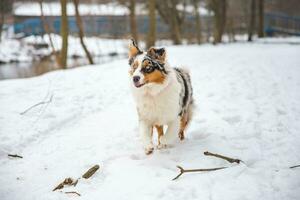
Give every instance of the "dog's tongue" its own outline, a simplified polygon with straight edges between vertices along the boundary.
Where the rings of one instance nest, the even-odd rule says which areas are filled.
[[[142,86],[143,84],[138,83],[137,81],[135,84],[134,82],[135,87],[139,87],[138,88]]]

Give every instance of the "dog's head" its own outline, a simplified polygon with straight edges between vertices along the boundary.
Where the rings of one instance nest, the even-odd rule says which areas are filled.
[[[129,47],[129,61],[130,69],[129,73],[131,77],[133,85],[137,88],[140,88],[146,85],[163,84],[167,76],[168,72],[166,68],[166,52],[164,48],[157,48],[151,47],[145,52],[141,51],[134,40],[131,40]]]

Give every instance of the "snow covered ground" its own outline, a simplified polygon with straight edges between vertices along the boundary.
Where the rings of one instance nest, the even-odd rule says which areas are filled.
[[[237,44],[168,47],[169,60],[172,65],[185,65],[191,72],[197,108],[195,116],[186,134],[187,138],[184,142],[177,142],[174,147],[163,150],[157,150],[150,156],[144,155],[137,129],[137,117],[133,100],[129,91],[127,73],[128,69],[127,60],[122,60],[99,66],[90,66],[63,71],[52,72],[36,78],[0,81],[0,200],[67,199],[186,199],[276,199],[281,200],[300,199],[300,168],[289,169],[289,166],[300,164],[300,67],[300,44],[267,43],[235,43]],[[56,191],[52,192],[53,188],[66,177],[77,178],[95,164],[100,164],[100,170],[89,180],[80,180],[77,186],[65,188],[61,191],[78,191],[82,196]],[[186,168],[205,168],[227,166],[231,167],[220,171],[189,174],[185,174],[176,181],[170,181],[179,173],[175,165],[180,165]],[[238,165],[230,164],[217,158],[203,156],[204,150],[242,159],[246,163]],[[53,94],[52,102],[36,107],[21,115],[27,108],[41,101],[48,102]],[[23,155],[24,159],[8,158],[8,153]]]

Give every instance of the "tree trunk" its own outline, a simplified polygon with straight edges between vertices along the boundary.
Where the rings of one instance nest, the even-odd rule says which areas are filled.
[[[171,19],[172,35],[173,41],[175,45],[181,44],[181,35],[180,26],[176,15],[178,15],[178,9],[177,11],[176,6],[177,4],[176,4],[170,0],[169,3],[170,3],[169,5],[171,8],[171,13],[170,15]]]
[[[60,56],[60,62],[61,60],[60,67],[66,69],[67,67],[67,62],[68,44],[68,24],[67,7],[67,0],[60,0],[61,4],[61,28],[62,46]]]
[[[227,23],[227,27],[229,39],[230,42],[234,42],[236,41],[235,36],[235,32],[234,21],[233,17],[229,17],[227,21],[228,21]]]
[[[2,35],[4,20],[4,13],[0,13],[0,44],[2,40]]]
[[[136,1],[134,0],[130,0],[129,11],[130,9],[130,26],[131,34],[133,38],[136,42],[137,44],[138,42],[138,37],[137,24],[136,20],[135,5]]]
[[[251,0],[250,11],[250,21],[248,27],[248,41],[252,41],[253,31],[254,33],[255,21],[255,13],[256,9],[254,8],[256,8],[255,4],[256,0]]]
[[[264,37],[264,0],[258,0],[258,16],[259,14],[258,23],[258,37],[260,38]]]
[[[52,53],[55,57],[56,62],[59,66],[61,62],[60,63],[60,58],[58,54],[55,49],[52,38],[50,32],[49,27],[45,19],[43,9],[43,0],[39,0],[40,9],[41,13],[41,20],[45,31],[48,36],[50,44],[51,50],[52,48]]]
[[[211,0],[211,3],[212,9],[214,12],[214,39],[213,43],[216,44],[222,42],[222,36],[224,32],[226,23],[226,12],[227,8],[226,4],[226,0]]]
[[[149,31],[147,37],[147,48],[150,48],[151,46],[155,46],[156,36],[156,21],[155,4],[156,0],[148,0],[149,18]]]
[[[158,1],[160,2],[156,4],[156,7],[161,17],[168,26],[169,26],[170,30],[170,36],[172,39],[174,44],[181,44],[181,25],[183,21],[184,17],[184,15],[183,14],[180,18],[179,13],[179,12],[176,7],[177,3],[177,1],[173,0],[165,0],[163,1]]]
[[[192,3],[193,3],[194,11],[195,18],[196,28],[197,43],[200,44],[202,43],[201,25],[201,22],[199,13],[198,9],[199,7],[198,5],[199,1],[197,0],[193,0]]]
[[[73,0],[74,4],[76,17],[76,21],[78,29],[79,36],[81,45],[84,50],[88,60],[90,64],[94,64],[94,62],[91,55],[86,46],[84,40],[84,31],[82,22],[78,7],[79,6],[78,3],[79,5],[79,0]]]

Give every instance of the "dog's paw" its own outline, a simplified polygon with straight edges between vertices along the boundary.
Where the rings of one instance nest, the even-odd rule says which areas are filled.
[[[153,153],[154,149],[153,145],[150,145],[144,148],[146,156],[147,155],[148,155],[152,153]]]
[[[168,147],[168,145],[166,144],[158,144],[157,147],[157,149],[161,150],[159,149],[164,149]]]

